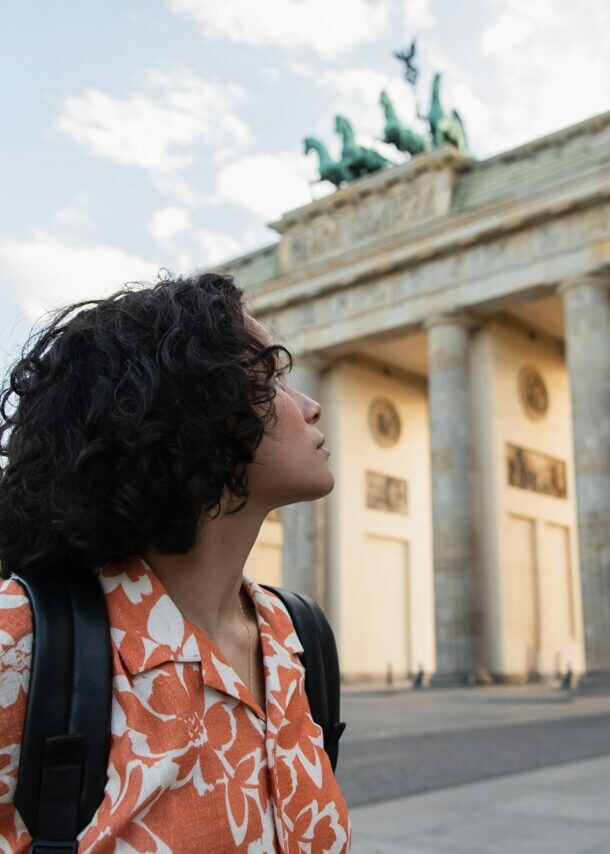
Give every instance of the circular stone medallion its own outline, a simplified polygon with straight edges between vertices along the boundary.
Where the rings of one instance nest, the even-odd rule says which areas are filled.
[[[549,405],[549,397],[546,385],[540,373],[534,368],[530,366],[524,366],[519,373],[519,392],[521,401],[527,415],[533,420],[538,420],[542,418],[547,414]]]
[[[383,447],[390,447],[396,444],[400,437],[401,431],[401,424],[399,415],[395,407],[388,399],[382,398],[377,398],[371,404],[369,410],[369,425],[372,436],[379,445]]]

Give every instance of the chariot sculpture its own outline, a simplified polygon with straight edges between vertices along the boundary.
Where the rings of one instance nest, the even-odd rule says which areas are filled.
[[[379,102],[385,115],[385,124],[381,141],[395,146],[398,151],[414,156],[447,143],[456,147],[460,153],[469,156],[465,127],[459,114],[455,109],[448,113],[443,108],[440,94],[442,77],[441,73],[436,73],[433,79],[428,113],[422,114],[418,111],[418,118],[425,120],[429,128],[429,135],[425,136],[402,123],[387,92],[380,92]],[[304,141],[305,153],[316,151],[319,163],[319,181],[328,180],[338,188],[359,178],[386,168],[394,164],[373,148],[364,147],[357,143],[352,125],[346,117],[338,115],[335,119],[335,130],[342,139],[341,157],[337,160],[332,159],[325,144],[317,138],[307,136]],[[415,86],[418,70],[413,63],[417,46],[414,40],[408,50],[395,52],[394,56],[405,64],[404,75],[408,83]]]

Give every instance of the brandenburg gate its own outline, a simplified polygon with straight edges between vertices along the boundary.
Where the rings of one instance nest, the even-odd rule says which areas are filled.
[[[424,672],[443,685],[487,675],[506,682],[567,672],[599,674],[610,671],[610,116],[609,112],[483,161],[474,161],[448,144],[423,152],[402,165],[379,171],[285,215],[272,225],[280,241],[225,265],[247,294],[252,309],[297,357],[293,382],[323,403],[323,423],[337,484],[334,492],[321,502],[291,506],[266,521],[248,568],[255,576],[318,596],[335,627],[345,679]]]

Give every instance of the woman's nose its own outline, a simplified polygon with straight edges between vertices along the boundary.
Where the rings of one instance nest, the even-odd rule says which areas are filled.
[[[303,416],[306,422],[315,424],[320,420],[321,414],[321,407],[320,403],[304,394],[303,392],[297,392],[300,399],[299,402]]]
[[[321,405],[317,402],[314,401],[314,412],[311,420],[314,424],[318,422],[320,420],[321,416]]]
[[[321,407],[320,403],[312,399],[308,398],[308,401],[311,407],[311,415],[309,419],[312,423],[316,423],[320,420],[321,416]]]

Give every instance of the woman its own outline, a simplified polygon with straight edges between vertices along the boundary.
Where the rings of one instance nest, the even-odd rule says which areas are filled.
[[[112,739],[104,800],[80,838],[79,851],[196,852],[344,852],[350,847],[347,811],[307,703],[297,637],[280,600],[243,576],[243,567],[265,517],[274,507],[325,496],[335,485],[318,424],[321,406],[288,385],[284,376],[292,361],[287,349],[271,343],[265,329],[244,311],[241,292],[229,277],[209,274],[134,291],[125,289],[107,299],[76,305],[61,312],[30,346],[12,372],[2,399],[4,468],[0,485],[0,556],[5,580],[0,591],[0,851],[26,851],[31,840],[13,803],[28,683],[33,622],[22,588],[9,573],[28,569],[51,573],[61,567],[98,572],[106,596],[112,632],[113,670]]]

